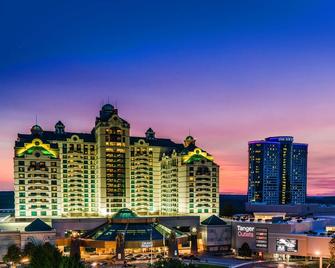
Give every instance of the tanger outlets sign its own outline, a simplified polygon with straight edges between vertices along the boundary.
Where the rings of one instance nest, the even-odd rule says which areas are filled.
[[[247,226],[243,226],[237,225],[237,233],[238,237],[245,237],[252,238],[254,237],[254,233],[255,227]]]

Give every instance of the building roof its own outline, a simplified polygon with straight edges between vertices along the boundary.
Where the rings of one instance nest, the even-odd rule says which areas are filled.
[[[84,239],[91,239],[101,241],[114,241],[118,234],[122,233],[126,242],[129,241],[143,241],[158,240],[162,241],[165,238],[169,237],[172,231],[174,232],[178,238],[186,235],[177,230],[173,230],[155,221],[154,222],[155,218],[139,217],[132,211],[126,208],[123,208],[114,215],[110,221],[96,228],[85,233],[82,237]]]
[[[211,216],[205,220],[200,223],[203,225],[224,225],[228,224],[217,216],[215,215],[213,215]]]
[[[105,226],[93,234],[90,238],[93,239],[103,241],[114,241],[118,233],[123,233],[126,241],[140,241],[159,240],[163,240],[163,234],[156,228],[158,224],[156,223],[130,223],[126,224],[120,223],[112,223],[114,224],[109,224]]]
[[[79,133],[71,132],[57,133],[53,131],[44,131],[40,134],[42,135],[37,136],[33,134],[18,134],[18,141],[16,141],[16,146],[23,146],[25,142],[26,143],[30,142],[35,138],[39,138],[43,141],[55,141],[53,140],[60,141],[65,141],[75,135],[79,137],[79,139],[83,139],[86,142],[95,142],[95,135],[90,133]]]
[[[45,231],[49,231],[54,230],[50,226],[38,218],[36,219],[28,225],[26,226],[24,230],[27,232],[32,232]]]
[[[183,146],[184,145],[173,142],[171,139],[157,138],[152,139],[148,139],[145,137],[130,137],[130,144],[133,145],[140,140],[143,140],[151,146],[157,146],[173,148],[180,149],[178,148],[183,148]]]
[[[38,137],[43,141],[65,141],[75,135],[82,139],[86,142],[95,142],[95,135],[92,133],[81,133],[71,132],[57,133],[54,131],[43,131]],[[163,147],[174,148],[180,152],[184,147],[182,144],[173,142],[171,139],[159,138],[148,138],[144,137],[130,136],[130,144],[133,145],[140,140],[143,140],[151,146],[159,146]],[[16,146],[24,146],[24,143],[30,142],[37,137],[34,134],[18,134],[18,141],[16,141]]]

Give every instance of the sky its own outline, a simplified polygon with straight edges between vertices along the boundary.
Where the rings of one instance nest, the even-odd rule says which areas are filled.
[[[69,131],[90,132],[102,104],[108,101],[118,107],[120,116],[131,123],[131,135],[143,135],[148,127],[152,127],[158,137],[168,137],[180,143],[189,133],[196,138],[198,145],[213,155],[220,168],[220,191],[226,193],[245,194],[247,189],[248,141],[276,135],[294,135],[295,141],[309,144],[308,176],[308,195],[334,195],[335,163],[335,30],[334,1],[257,0],[205,1],[144,1],[110,0],[88,1],[27,1],[5,0],[0,2],[0,147],[0,190],[13,190],[13,147],[18,133],[29,133],[36,117],[39,125],[46,130],[52,130],[56,121],[61,120]]]

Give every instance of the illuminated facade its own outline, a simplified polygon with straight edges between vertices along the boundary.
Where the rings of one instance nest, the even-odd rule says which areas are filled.
[[[19,134],[15,146],[14,170],[15,190],[15,216],[24,218],[35,217],[43,217],[47,218],[54,217],[69,216],[73,217],[80,216],[91,216],[98,215],[97,184],[95,173],[95,141],[90,134],[73,133],[65,132],[65,126],[59,121],[55,127],[55,131],[43,131],[42,128],[36,125],[31,129],[31,134]]]
[[[219,178],[219,166],[214,163],[212,156],[195,145],[195,140],[189,135],[185,140],[182,150],[178,153],[175,149],[170,155],[164,155],[161,162],[161,211],[165,214],[191,214],[210,215],[219,213],[219,194],[218,190]]]
[[[285,136],[280,137],[270,137],[260,141],[255,141],[249,142],[249,170],[248,193],[248,201],[269,204],[300,204],[305,203],[306,196],[307,176],[307,160],[308,144],[293,143],[293,137]]]
[[[130,136],[130,124],[120,117],[117,110],[111,104],[105,104],[102,108],[91,133],[74,133],[65,131],[65,126],[60,122],[56,123],[54,131],[45,131],[40,127],[36,125],[31,129],[31,134],[18,134],[18,138],[15,144],[14,173],[15,183],[15,217],[30,218],[39,217],[43,218],[62,217],[85,217],[105,215],[112,215],[120,209],[126,207],[131,209],[140,215],[157,214],[175,215],[182,214],[217,214],[219,210],[219,168],[213,161],[213,157],[195,145],[195,140],[191,137],[186,138],[184,144],[175,143],[169,139],[156,138],[154,131],[150,127],[146,132],[144,137],[136,137]]]
[[[97,175],[100,181],[99,190],[99,212],[102,214],[112,213],[117,211],[121,208],[126,207],[129,202],[129,190],[130,186],[129,181],[129,169],[130,165],[129,158],[130,153],[129,140],[129,132],[130,124],[118,116],[118,111],[111,105],[107,104],[102,107],[100,112],[100,116],[96,118],[96,122],[94,131],[95,135],[97,148],[96,153],[96,161]]]

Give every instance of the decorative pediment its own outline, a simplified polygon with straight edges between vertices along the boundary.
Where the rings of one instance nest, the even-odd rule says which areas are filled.
[[[24,147],[18,148],[16,151],[16,155],[17,157],[21,157],[26,154],[32,154],[36,151],[40,151],[43,155],[51,156],[53,158],[57,158],[58,156],[58,152],[55,150],[51,148],[50,144],[46,144],[42,142],[43,141],[37,138],[36,138],[30,143],[26,143],[25,142]]]
[[[201,148],[196,148],[192,151],[189,151],[188,154],[183,156],[183,162],[186,163],[190,163],[194,161],[199,161],[203,159],[206,159],[213,162],[214,158],[206,152],[200,149]]]

